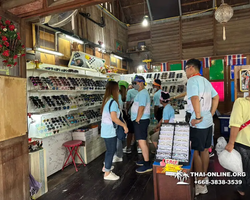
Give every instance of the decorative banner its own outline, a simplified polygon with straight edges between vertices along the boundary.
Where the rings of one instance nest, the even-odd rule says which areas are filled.
[[[235,100],[235,93],[234,95],[235,91],[234,82],[233,80],[231,83],[231,101],[234,102]]]
[[[203,60],[203,67],[206,68],[210,68],[211,66],[211,57],[204,57]]]
[[[246,60],[246,59],[243,54],[236,54],[234,55],[229,55],[225,56],[226,65],[228,66],[229,65],[245,65],[243,64],[247,61],[243,61]]]
[[[188,60],[182,60],[182,70],[185,70],[186,66],[186,64]]]
[[[83,52],[77,52],[73,51],[72,54],[71,59],[69,63],[69,67],[72,66],[83,68],[93,69],[97,71],[99,71],[103,66],[104,68],[105,61],[104,59],[98,58],[94,56],[87,54]]]
[[[213,87],[217,92],[219,96],[220,102],[223,102],[225,98],[224,93],[224,82],[211,82],[211,83]]]
[[[161,72],[168,71],[169,71],[169,63],[167,62],[163,63],[161,63]]]
[[[147,64],[144,64],[144,72],[147,73],[148,71]]]
[[[234,79],[234,66],[238,66],[236,65],[231,65],[231,79]],[[243,59],[243,63],[239,65],[246,65],[247,64],[247,60],[245,56]]]
[[[176,64],[171,64],[170,67],[170,71],[175,71],[182,70],[182,64],[180,63]]]

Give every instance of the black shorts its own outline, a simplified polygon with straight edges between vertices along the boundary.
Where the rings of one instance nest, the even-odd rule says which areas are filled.
[[[136,140],[146,140],[148,135],[147,130],[148,132],[148,128],[150,121],[149,119],[144,119],[146,120],[141,120],[140,119],[139,124],[137,122],[133,121],[134,127],[134,131]]]
[[[190,128],[190,132],[191,148],[195,150],[202,151],[207,148],[210,148],[212,139],[212,136],[213,126],[210,127],[206,129],[199,129],[191,127]]]
[[[134,133],[134,127],[133,123],[129,117],[127,120],[127,126],[129,131],[127,132],[130,133]]]

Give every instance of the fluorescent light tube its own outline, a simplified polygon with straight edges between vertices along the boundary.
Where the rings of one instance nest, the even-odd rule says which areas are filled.
[[[122,61],[123,58],[119,56],[115,55],[112,56],[118,59],[121,59]]]
[[[85,43],[81,40],[71,36],[67,35],[65,35],[66,38],[76,42],[80,44],[81,44]]]
[[[63,56],[65,55],[59,52],[54,51],[41,48],[36,48],[36,50],[42,52],[55,55],[59,56]]]

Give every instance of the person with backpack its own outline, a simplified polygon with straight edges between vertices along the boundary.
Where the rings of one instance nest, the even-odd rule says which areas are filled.
[[[104,180],[118,180],[120,177],[113,173],[112,170],[113,169],[112,165],[112,161],[116,151],[117,141],[117,131],[115,127],[114,128],[114,124],[121,127],[124,131],[124,133],[128,133],[128,129],[125,123],[124,123],[119,119],[120,115],[119,102],[118,104],[119,88],[118,83],[114,81],[109,81],[106,86],[106,89],[101,109],[102,116],[101,129],[101,137],[104,138],[105,143],[106,147],[105,162],[103,171],[105,172],[104,175]]]
[[[132,89],[129,89],[127,93],[126,102],[126,109],[128,117],[127,120],[127,124],[129,131],[127,135],[127,145],[123,150],[124,153],[128,153],[128,154],[132,152],[131,149],[131,143],[133,139],[134,134],[134,130],[133,123],[131,120],[131,108],[133,104],[135,98],[138,93],[138,91],[134,89],[134,85],[136,85],[136,83],[134,82],[132,82]]]

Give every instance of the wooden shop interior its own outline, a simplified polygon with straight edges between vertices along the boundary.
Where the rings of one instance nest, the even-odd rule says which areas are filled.
[[[217,115],[214,119],[215,127],[215,138],[222,136],[229,137],[228,121],[234,100],[247,94],[241,89],[240,71],[250,69],[250,26],[250,0],[224,0],[234,10],[232,18],[225,24],[226,30],[224,39],[223,25],[215,19],[215,11],[221,4],[221,0],[180,0],[172,1],[150,0],[132,0],[128,1],[120,0],[73,0],[69,1],[63,0],[1,0],[0,16],[3,22],[10,20],[20,34],[20,41],[25,47],[25,54],[17,58],[17,65],[9,67],[3,64],[0,67],[0,88],[2,92],[0,103],[0,199],[6,199],[26,200],[30,199],[29,184],[29,173],[42,184],[42,188],[32,198],[47,199],[53,199],[43,195],[52,189],[47,187],[49,179],[55,172],[59,175],[68,154],[62,144],[72,139],[71,131],[86,125],[97,138],[91,138],[89,144],[85,143],[79,150],[83,157],[86,164],[92,163],[105,152],[104,143],[99,136],[100,118],[98,111],[100,107],[101,97],[104,93],[103,83],[109,78],[119,79],[127,74],[141,73],[141,67],[145,65],[145,73],[153,74],[164,71],[174,71],[183,70],[186,61],[191,58],[198,58],[202,64],[202,75],[209,80],[219,93],[220,99]],[[92,92],[80,92],[98,99],[99,106],[95,103],[87,106],[82,112],[92,112],[95,117],[89,121],[84,121],[64,131],[47,133],[38,125],[50,118],[51,109],[42,109],[37,112],[31,104],[32,98],[45,96],[77,94],[76,89],[61,92],[57,89],[38,89],[30,77],[65,77],[84,78],[99,84],[99,90]],[[97,62],[105,61],[101,69],[90,70],[71,65],[73,52],[82,52],[85,57],[92,58]],[[69,107],[69,111],[57,110],[52,117],[59,117],[60,113],[68,116],[73,115],[79,107]],[[35,147],[43,145],[43,150],[28,152],[35,140]],[[159,190],[155,194],[155,199],[163,199]],[[42,137],[37,137],[34,130],[44,132]],[[149,182],[153,188],[153,176],[149,180],[145,179],[145,183]],[[148,26],[143,26],[142,22],[146,18]],[[4,32],[5,25],[1,23],[1,32]],[[79,199],[69,195],[67,199]],[[121,198],[129,197],[121,193]],[[0,52],[4,54],[2,46]],[[1,61],[7,58],[2,56]],[[151,194],[153,200],[153,190]]]

